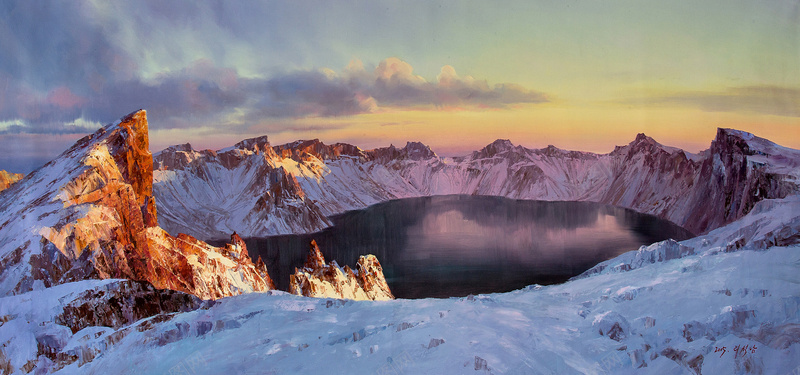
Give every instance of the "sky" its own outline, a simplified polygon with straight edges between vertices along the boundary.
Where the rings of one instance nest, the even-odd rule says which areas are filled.
[[[800,2],[793,0],[747,1],[621,1],[315,1],[32,1],[0,1],[0,169],[26,173],[59,155],[76,140],[137,109],[147,109],[152,152],[187,141],[197,149],[221,149],[249,137],[268,135],[274,145],[315,137],[326,143],[345,142],[367,149],[420,140],[442,156],[464,155],[501,138],[533,149],[553,145],[561,148],[606,153],[644,133],[664,144],[695,152],[708,148],[719,126],[746,130],[786,146],[800,149]]]

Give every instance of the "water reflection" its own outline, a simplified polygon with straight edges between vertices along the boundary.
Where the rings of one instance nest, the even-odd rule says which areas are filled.
[[[544,284],[562,282],[599,262],[646,244],[669,238],[681,239],[690,238],[691,234],[670,222],[624,209],[583,202],[558,202],[524,201],[495,197],[473,196],[437,196],[392,201],[333,217],[334,227],[312,234],[246,239],[251,256],[264,258],[279,288],[287,288],[289,274],[302,265],[310,239],[316,239],[327,259],[334,259],[341,265],[354,264],[360,254],[374,253],[382,263],[387,280],[395,295],[402,298],[442,297],[513,290],[535,283]]]

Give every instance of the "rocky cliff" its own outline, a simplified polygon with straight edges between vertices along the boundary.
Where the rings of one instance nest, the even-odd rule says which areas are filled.
[[[507,140],[498,140],[464,157],[442,158],[423,144],[410,142],[403,148],[389,147],[366,151],[346,144],[325,145],[317,139],[270,147],[266,137],[243,141],[233,147],[218,151],[194,151],[187,145],[168,148],[157,155],[154,191],[159,204],[161,223],[170,233],[185,232],[204,239],[222,238],[235,229],[247,236],[310,232],[329,226],[327,216],[397,198],[452,194],[491,195],[520,199],[591,201],[622,206],[670,220],[697,234],[706,232],[743,217],[759,200],[784,197],[798,191],[800,151],[785,148],[748,133],[720,128],[709,149],[697,155],[662,145],[641,133],[631,143],[606,154],[562,150],[553,146],[537,149],[516,146]]]
[[[258,267],[252,263],[241,240],[232,239],[234,243],[221,248],[214,247],[187,235],[172,236],[159,227],[153,189],[153,160],[149,150],[148,128],[145,110],[140,110],[100,129],[95,133],[82,139],[58,157],[0,194],[0,212],[5,213],[0,231],[0,295],[12,295],[68,282],[86,279],[123,278],[148,282],[157,288],[183,291],[207,300],[254,291],[263,291],[271,288],[271,281],[263,265]]]
[[[355,273],[347,264],[342,268],[334,261],[327,265],[316,242],[312,241],[307,259],[302,269],[296,269],[295,274],[290,276],[290,292],[297,295],[322,298],[341,298],[357,300],[390,300],[394,298],[384,278],[382,267],[374,255],[361,256],[357,263]]]
[[[10,173],[4,170],[0,170],[0,191],[7,189],[10,185],[22,179],[25,176],[22,174],[14,173]]]

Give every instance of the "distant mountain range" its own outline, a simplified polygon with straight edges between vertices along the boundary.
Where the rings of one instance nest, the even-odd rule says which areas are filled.
[[[462,158],[441,158],[421,143],[365,151],[347,144],[325,145],[316,140],[271,147],[266,137],[250,139],[220,151],[195,151],[188,145],[170,147],[154,157],[150,154],[146,113],[138,110],[82,139],[56,159],[0,190],[0,373],[238,373],[250,371],[270,373],[323,372],[332,368],[353,373],[463,373],[607,373],[643,369],[656,373],[790,373],[799,368],[800,296],[800,188],[800,153],[738,130],[720,129],[709,149],[697,155],[661,145],[641,134],[630,144],[603,155],[548,148],[532,150],[501,140]],[[703,235],[681,242],[669,240],[646,246],[601,263],[562,285],[533,286],[507,293],[443,299],[394,300],[377,258],[365,254],[351,268],[326,261],[313,242],[305,264],[290,276],[290,293],[325,299],[304,298],[277,291],[262,260],[252,261],[241,236],[312,231],[330,224],[326,216],[393,198],[455,193],[497,195],[523,199],[580,200],[614,204],[661,216]],[[181,231],[203,238],[224,238],[231,243],[216,248]],[[377,302],[351,302],[346,299],[385,300]]]
[[[317,231],[331,224],[327,216],[397,198],[453,194],[493,195],[519,199],[590,201],[625,207],[667,219],[699,235],[743,217],[759,200],[785,197],[798,191],[800,151],[783,147],[745,132],[729,129],[719,129],[709,149],[697,154],[662,145],[643,134],[637,135],[634,141],[607,154],[560,150],[552,145],[538,150],[517,146],[506,140],[498,140],[466,156],[450,158],[440,157],[428,147],[418,142],[410,142],[401,148],[392,146],[370,150],[343,143],[327,145],[316,139],[272,146],[266,136],[244,140],[227,149],[196,151],[188,144],[172,146],[154,155],[154,195],[159,207],[159,223],[170,233],[187,233],[202,239],[224,239],[233,231],[248,237]]]

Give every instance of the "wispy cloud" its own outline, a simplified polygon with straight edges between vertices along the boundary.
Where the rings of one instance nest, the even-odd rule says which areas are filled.
[[[768,85],[731,87],[723,91],[714,92],[702,91],[691,91],[655,96],[644,96],[639,98],[625,99],[620,102],[627,104],[656,105],[672,105],[690,107],[712,112],[751,112],[760,114],[793,117],[800,117],[800,88]]]
[[[547,102],[547,95],[513,84],[500,84],[490,87],[485,80],[477,80],[470,76],[459,77],[451,66],[444,66],[436,81],[428,81],[422,77],[414,74],[412,66],[406,62],[394,57],[383,60],[371,71],[366,70],[359,60],[352,61],[341,74],[327,68],[314,71],[298,71],[276,76],[265,81],[252,83],[249,92],[261,96],[256,116],[294,117],[315,116],[335,116],[374,112],[385,106],[402,108],[426,106],[435,108],[452,107],[492,107],[501,108],[510,104]]]
[[[59,126],[81,119],[85,122],[108,120],[138,108],[146,108],[154,120],[153,128],[188,128],[223,123],[234,114],[246,124],[272,119],[343,116],[375,112],[384,107],[396,109],[425,107],[434,109],[491,107],[502,108],[510,104],[546,102],[545,94],[513,84],[499,84],[492,87],[484,80],[458,76],[452,67],[446,65],[436,81],[428,81],[414,74],[411,65],[397,58],[388,58],[369,71],[357,60],[338,73],[330,69],[299,70],[278,74],[268,78],[242,78],[235,69],[215,66],[210,60],[200,59],[183,69],[146,80],[130,79],[105,82],[97,93],[78,94],[63,85],[46,92],[39,92],[17,83],[7,84],[0,101],[0,120],[16,123],[0,131],[38,133],[84,132],[88,129],[75,126]]]
[[[87,0],[55,3],[33,0],[0,2],[0,50],[4,51],[0,68],[0,133],[56,134],[89,132],[92,128],[84,123],[108,122],[139,107],[149,110],[153,129],[181,129],[217,127],[232,131],[272,119],[278,124],[292,118],[345,116],[374,112],[386,108],[427,107],[431,109],[481,107],[502,108],[510,104],[543,102],[547,100],[544,94],[512,84],[490,85],[484,80],[458,76],[452,67],[446,65],[437,79],[427,80],[415,74],[410,64],[397,58],[387,58],[375,66],[366,67],[356,60],[341,71],[336,67],[316,69],[300,68],[310,51],[322,50],[319,31],[311,27],[297,28],[297,23],[308,22],[319,15],[291,3],[259,4],[172,2],[139,0],[117,4]],[[277,53],[275,58],[261,59],[261,52]]]

